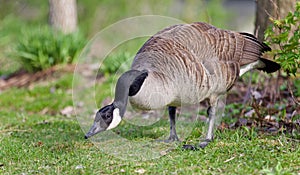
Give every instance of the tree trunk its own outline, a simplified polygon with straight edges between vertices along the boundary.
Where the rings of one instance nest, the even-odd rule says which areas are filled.
[[[77,11],[76,0],[49,0],[49,22],[52,27],[56,29],[60,30],[65,33],[70,33],[75,31],[77,27]]]
[[[274,19],[281,19],[285,17],[290,11],[294,11],[296,3],[297,0],[256,0],[257,3],[256,12],[255,30],[254,32],[257,36],[260,41],[264,41],[264,32],[266,29],[271,23],[269,19],[270,17]]]

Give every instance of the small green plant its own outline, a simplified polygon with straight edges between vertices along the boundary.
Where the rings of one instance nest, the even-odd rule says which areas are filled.
[[[296,2],[296,10],[293,12],[289,12],[285,18],[281,19],[272,19],[271,17],[272,24],[265,32],[265,39],[267,40],[267,44],[272,45],[278,46],[278,49],[274,49],[272,52],[276,61],[281,64],[282,68],[289,76],[290,74],[295,75],[297,71],[300,67],[300,47],[299,43],[300,37],[300,25],[299,27],[300,19],[300,2]]]
[[[31,72],[35,72],[46,69],[52,66],[59,64],[63,64],[74,63],[80,53],[86,42],[85,38],[78,32],[66,35],[60,32],[55,31],[48,27],[41,27],[39,28],[29,28],[23,31],[21,36],[14,49],[12,52],[11,56],[17,59],[21,64],[26,71]]]

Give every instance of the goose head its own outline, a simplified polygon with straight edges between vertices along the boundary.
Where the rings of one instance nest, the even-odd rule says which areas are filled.
[[[130,70],[122,74],[122,75],[118,80],[116,87],[115,95],[115,99],[113,103],[102,108],[97,112],[92,126],[88,132],[85,136],[85,140],[92,136],[96,134],[107,130],[112,129],[119,125],[126,110],[127,103],[129,95],[130,96],[134,96],[140,89],[145,79],[148,75],[147,71]]]
[[[92,136],[103,131],[104,131],[115,128],[117,126],[118,126],[122,119],[121,115],[120,117],[120,112],[119,108],[115,107],[115,106],[113,103],[102,108],[98,111],[97,112],[95,117],[94,122],[92,126],[88,132],[85,136],[85,139],[87,139]]]

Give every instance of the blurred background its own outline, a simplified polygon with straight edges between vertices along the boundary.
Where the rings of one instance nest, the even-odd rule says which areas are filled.
[[[157,0],[143,1],[135,0],[131,1],[121,0],[117,1],[103,0],[86,0],[84,1],[77,1],[77,24],[76,29],[80,36],[77,42],[83,42],[89,40],[98,32],[109,25],[125,18],[141,15],[149,15],[153,14],[158,15],[168,16],[182,20],[188,23],[198,21],[208,22],[218,27],[228,29],[253,33],[254,29],[255,11],[255,4],[254,0],[208,0],[204,1],[184,0],[171,0],[161,1]],[[16,48],[16,44],[21,40],[28,40],[28,37],[34,40],[34,37],[28,36],[33,31],[36,33],[47,33],[46,29],[51,23],[49,15],[50,9],[48,1],[32,0],[0,0],[0,64],[1,66],[0,75],[6,75],[20,69],[20,60],[17,59],[23,51],[27,52],[25,48]],[[27,44],[21,41],[22,44],[29,47]],[[74,46],[78,50],[81,46]],[[44,30],[38,32],[36,30]],[[63,7],[66,9],[69,7]]]

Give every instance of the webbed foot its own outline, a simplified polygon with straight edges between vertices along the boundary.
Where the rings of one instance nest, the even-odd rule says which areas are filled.
[[[185,144],[187,145],[183,145],[183,149],[187,150],[191,150],[195,151],[200,149],[198,148],[202,148],[202,149],[206,147],[212,140],[211,139],[207,139],[205,140],[201,142],[200,142],[198,146],[191,145]]]
[[[199,147],[203,149],[204,148],[212,141],[211,139],[207,139],[199,143]]]
[[[197,146],[191,145],[186,144],[185,146],[184,144],[182,148],[185,150],[190,150],[194,151],[198,150]]]

